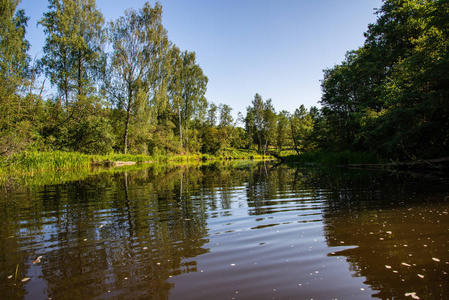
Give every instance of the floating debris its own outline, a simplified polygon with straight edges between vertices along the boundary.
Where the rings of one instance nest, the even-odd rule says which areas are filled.
[[[402,263],[401,264],[408,267],[411,267],[411,265],[404,262]]]
[[[39,256],[36,258],[37,259],[33,261],[33,264],[36,264],[41,262],[41,260],[42,256]]]
[[[416,294],[416,292],[411,292],[413,293],[405,293],[405,296],[408,297],[410,296],[411,297],[414,299],[420,299]]]
[[[423,278],[424,278],[424,275],[420,274],[417,274],[418,277]]]
[[[233,263],[229,265],[234,266],[237,264]]]
[[[440,262],[440,259],[436,258],[432,258],[432,260],[434,260],[436,262]]]
[[[11,279],[13,275],[10,275],[6,278]]]
[[[388,269],[391,269],[392,267],[388,265],[386,265],[384,266]]]
[[[24,278],[20,281],[25,282],[31,279],[27,277],[25,278]]]

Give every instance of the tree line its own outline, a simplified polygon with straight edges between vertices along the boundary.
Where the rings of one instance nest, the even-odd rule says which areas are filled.
[[[413,0],[386,0],[377,12],[377,23],[369,25],[364,46],[348,52],[343,63],[323,71],[321,108],[306,109],[302,104],[292,113],[285,111],[276,112],[271,99],[266,100],[256,93],[244,115],[240,112],[234,121],[230,105],[210,103],[205,97],[208,79],[197,62],[195,52],[183,51],[170,41],[162,22],[162,7],[158,2],[152,7],[148,2],[140,9],[127,11],[117,20],[106,23],[94,0],[49,0],[48,10],[38,22],[46,36],[42,59],[32,62],[27,52],[30,46],[25,37],[28,18],[23,10],[17,10],[19,0],[1,0],[0,83],[0,154],[5,156],[28,149],[46,151],[59,150],[95,153],[117,152],[156,155],[199,153],[217,154],[228,148],[257,149],[261,152],[291,150],[300,153],[324,149],[335,151],[368,151],[392,158],[417,158],[443,156],[449,153],[448,82],[449,58],[448,51],[449,5],[447,1]],[[44,99],[42,95],[46,79],[56,91],[52,98]],[[45,77],[43,85],[37,81]]]

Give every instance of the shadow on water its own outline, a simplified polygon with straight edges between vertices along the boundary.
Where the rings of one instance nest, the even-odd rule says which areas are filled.
[[[447,249],[449,241],[449,187],[443,182],[381,172],[334,169],[325,170],[290,167],[265,163],[224,164],[216,163],[207,165],[176,166],[153,165],[143,169],[91,173],[82,179],[40,186],[20,187],[0,192],[0,279],[0,292],[5,299],[89,299],[93,298],[146,299],[229,297],[238,289],[243,298],[262,296],[287,298],[313,296],[318,299],[351,295],[357,298],[405,298],[438,299],[449,293],[449,257]],[[341,256],[346,262],[345,269],[328,267],[321,271],[323,282],[329,281],[329,291],[323,290],[323,283],[305,284],[311,275],[307,268],[327,262]],[[349,283],[352,278],[363,278],[364,286],[372,290],[362,295],[360,290],[345,294],[359,283]],[[258,256],[260,264],[249,266],[245,270],[229,269],[228,259],[233,259],[233,265],[246,265]],[[344,273],[350,274],[341,287],[331,286],[334,279]],[[267,294],[268,282],[278,282],[276,294]],[[314,246],[321,238],[323,242],[320,247]],[[200,278],[207,267],[211,271]],[[291,252],[298,248],[309,251]]]
[[[350,269],[356,277],[366,277],[366,282],[376,293],[372,296],[384,299],[444,299],[449,291],[449,254],[448,250],[449,242],[449,187],[447,178],[430,177],[413,174],[379,172],[354,178],[340,179],[330,191],[328,198],[328,205],[323,216],[326,241],[330,247],[347,246],[357,246],[330,254],[334,256],[344,256],[350,265]]]

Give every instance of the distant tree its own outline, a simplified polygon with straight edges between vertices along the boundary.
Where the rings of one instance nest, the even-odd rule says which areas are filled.
[[[270,145],[275,142],[277,115],[274,108],[272,104],[272,100],[263,101],[262,97],[256,93],[251,106],[247,108],[247,116],[245,120],[246,125],[245,126],[248,133],[249,137],[251,137],[258,146],[258,150],[265,153]]]
[[[206,124],[207,126],[212,127],[216,126],[217,120],[217,111],[218,107],[213,103],[211,101],[208,105],[208,109],[207,113]]]
[[[273,100],[269,99],[264,103],[263,118],[263,122],[262,135],[264,138],[264,155],[265,155],[269,147],[274,143],[275,143],[276,137],[277,119],[277,115],[273,105],[272,106],[272,101]]]
[[[96,8],[95,0],[49,0],[49,10],[39,22],[44,28],[44,32],[47,36],[44,48],[44,55],[40,63],[51,83],[57,87],[58,91],[65,102],[68,114],[71,101],[75,104],[92,93],[95,82],[102,70],[103,57],[103,47],[106,41],[103,16]]]
[[[279,112],[277,120],[276,144],[277,146],[278,152],[281,152],[285,146],[289,145],[290,138],[290,125],[289,127],[290,114],[288,111],[282,110],[284,111]]]
[[[143,8],[138,11],[130,10],[126,11],[124,16],[110,23],[110,38],[113,50],[111,62],[110,66],[109,91],[113,104],[117,109],[125,111],[124,121],[123,144],[123,153],[127,154],[129,131],[131,119],[146,111],[149,107],[150,99],[150,92],[154,92],[154,85],[151,84],[152,72],[161,68],[159,64],[163,59],[163,53],[161,49],[167,46],[166,30],[162,27],[162,8],[159,3],[152,7],[147,2]]]
[[[96,7],[95,0],[49,0],[49,10],[39,22],[44,28],[44,32],[47,36],[44,48],[44,55],[39,63],[45,74],[53,85],[57,87],[58,94],[57,98],[62,98],[67,117],[54,125],[58,128],[48,126],[44,134],[46,138],[52,136],[57,139],[58,148],[81,151],[85,151],[87,143],[94,150],[96,142],[106,129],[111,129],[110,125],[100,128],[95,125],[108,123],[108,120],[98,114],[97,111],[102,104],[98,92],[99,81],[104,71],[104,54],[103,50],[106,40],[103,15]],[[80,126],[92,129],[86,131],[80,130]]]
[[[339,65],[325,71],[322,87],[323,91],[320,127],[327,126],[328,135],[333,138],[326,143],[335,150],[369,150],[396,158],[412,159],[447,155],[449,148],[449,131],[447,97],[448,66],[447,29],[449,8],[446,1],[386,0],[377,12],[378,18],[375,24],[369,25],[364,46],[347,54],[345,60]]]
[[[25,110],[33,105],[31,102],[25,103],[27,99],[24,96],[23,90],[29,83],[27,82],[30,77],[29,70],[29,57],[27,53],[29,48],[29,44],[25,37],[26,28],[28,19],[23,10],[17,10],[18,1],[10,0],[2,0],[0,3],[0,155],[8,155],[14,152],[24,149],[31,141],[31,137],[33,129],[29,119],[26,116]]]
[[[185,144],[189,144],[189,131],[193,118],[205,114],[207,103],[205,96],[208,79],[204,74],[201,68],[196,62],[196,57],[195,53],[186,51],[181,53],[178,47],[173,46],[170,52],[171,62],[169,93],[172,107],[177,116],[176,121],[179,133],[181,144],[181,149],[183,149]]]
[[[225,104],[220,104],[218,109],[219,109],[219,125],[221,128],[230,127],[232,124],[233,126],[233,120],[234,122],[231,112],[232,114],[232,109],[229,105]]]
[[[261,96],[257,93],[256,93],[253,100],[252,101],[252,106],[251,110],[254,122],[254,133],[256,141],[258,146],[258,150],[261,151],[262,149],[263,142],[264,124],[264,103]]]
[[[311,114],[308,113],[306,108],[302,104],[299,109],[296,109],[294,113],[290,118],[291,137],[293,141],[295,151],[299,154],[303,152],[314,150],[315,146],[312,138],[314,127],[314,121]]]
[[[244,120],[245,126],[245,130],[247,134],[248,141],[247,144],[247,148],[250,149],[253,143],[253,137],[255,130],[254,109],[250,106],[247,107],[247,112],[246,116]]]

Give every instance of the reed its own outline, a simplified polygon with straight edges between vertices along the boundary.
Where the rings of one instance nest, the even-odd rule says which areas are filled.
[[[34,171],[57,170],[65,170],[83,167],[88,167],[90,163],[89,156],[81,153],[73,152],[65,152],[61,151],[45,152],[26,151],[14,155],[10,158],[1,162],[2,169],[5,169],[11,172],[18,171],[30,172]]]

